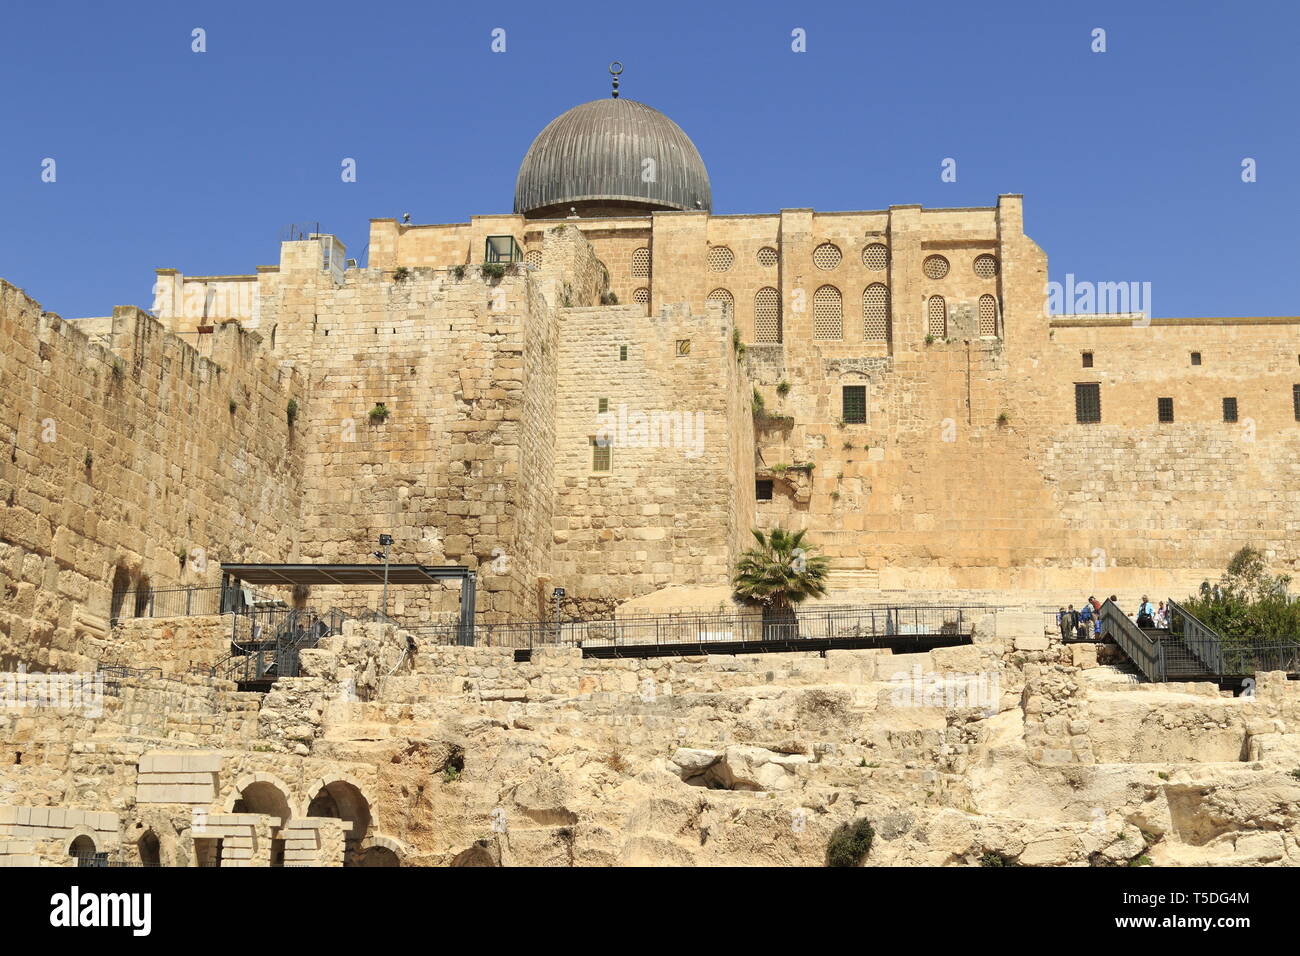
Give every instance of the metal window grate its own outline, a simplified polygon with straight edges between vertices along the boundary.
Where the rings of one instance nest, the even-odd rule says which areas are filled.
[[[1238,420],[1238,403],[1236,397],[1224,397],[1222,401],[1223,403],[1223,421],[1229,423],[1236,423]]]
[[[598,399],[598,413],[604,413],[608,412],[608,408],[609,402],[608,398],[603,397]]]
[[[867,419],[866,394],[866,387],[859,385],[842,387],[842,419],[847,424],[865,424]]]
[[[1192,352],[1190,355],[1190,364],[1193,366],[1200,366],[1202,363],[1202,356],[1200,352]]]
[[[1172,423],[1174,420],[1174,409],[1172,397],[1160,397],[1158,400],[1158,421],[1161,423]]]
[[[627,361],[628,357],[628,345],[620,345],[619,350],[619,361]]]
[[[611,467],[611,445],[605,440],[591,438],[592,454],[592,471],[597,472],[609,472]]]
[[[763,501],[768,501],[773,499],[774,481],[769,479],[760,479],[756,481],[756,500]]]
[[[1293,385],[1293,395],[1294,415],[1296,420],[1300,422],[1300,384]]]
[[[1075,383],[1076,423],[1100,423],[1101,419],[1100,396],[1100,383]]]
[[[1090,352],[1082,352],[1082,367],[1086,368],[1090,368],[1094,367],[1094,353]]]

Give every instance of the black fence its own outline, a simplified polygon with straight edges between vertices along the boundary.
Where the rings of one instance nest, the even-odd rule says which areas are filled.
[[[970,606],[905,607],[897,606],[864,606],[802,611],[783,617],[764,616],[761,612],[681,614],[653,617],[583,621],[482,624],[474,626],[472,641],[464,641],[459,625],[439,624],[406,628],[421,642],[448,645],[468,643],[478,646],[524,649],[560,646],[594,648],[651,645],[697,645],[826,640],[849,640],[970,635],[975,617],[988,609]]]
[[[162,618],[212,615],[261,607],[286,608],[288,603],[279,596],[262,593],[246,587],[201,586],[197,587],[162,589],[145,588],[115,591],[112,596],[110,617],[113,625],[126,618]]]

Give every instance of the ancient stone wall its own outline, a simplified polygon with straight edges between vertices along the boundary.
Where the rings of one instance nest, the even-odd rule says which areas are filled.
[[[156,589],[183,584],[217,583],[221,560],[282,560],[290,555],[302,496],[303,438],[287,421],[288,402],[303,395],[303,379],[269,359],[258,336],[231,325],[213,332],[207,358],[137,308],[115,309],[110,331],[94,341],[69,322],[49,313],[13,286],[0,282],[0,394],[0,585],[0,659],[44,669],[77,669],[103,656],[114,584]]]

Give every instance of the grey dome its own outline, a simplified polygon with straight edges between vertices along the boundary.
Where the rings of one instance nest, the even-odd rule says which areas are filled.
[[[647,210],[711,210],[711,190],[707,171],[695,145],[671,119],[645,104],[615,97],[582,103],[551,121],[532,142],[519,169],[513,211],[534,217],[567,216],[571,204],[599,214],[626,208],[629,214]],[[642,181],[644,159],[654,158],[657,168],[654,182]]]

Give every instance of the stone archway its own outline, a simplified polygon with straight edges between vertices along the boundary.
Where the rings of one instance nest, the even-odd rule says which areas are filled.
[[[328,782],[323,778],[319,779],[309,791],[312,795],[306,813],[306,817],[327,817],[345,820],[353,825],[347,836],[344,866],[373,865],[396,865],[388,864],[363,863],[362,845],[366,842],[374,822],[370,801],[356,781],[345,777],[341,777]]]
[[[231,813],[252,813],[278,818],[281,824],[271,832],[270,866],[283,866],[285,843],[282,835],[284,829],[292,819],[299,816],[289,798],[290,789],[280,778],[264,773],[256,773],[239,779],[227,801],[227,811]]]

